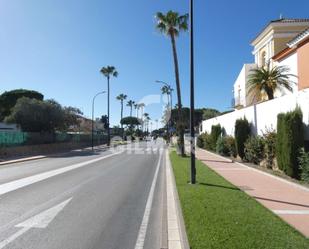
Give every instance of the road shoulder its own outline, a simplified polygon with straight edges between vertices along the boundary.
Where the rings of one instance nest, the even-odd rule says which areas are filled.
[[[181,208],[180,206],[178,194],[175,182],[175,179],[172,168],[168,150],[166,150],[166,181],[167,203],[167,220],[168,226],[167,224],[168,234],[168,249],[190,249],[187,236],[185,228],[184,221]]]

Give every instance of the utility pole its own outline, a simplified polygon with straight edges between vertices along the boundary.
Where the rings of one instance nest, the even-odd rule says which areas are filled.
[[[191,184],[195,184],[196,182],[196,175],[195,154],[195,138],[194,119],[194,108],[195,110],[194,103],[194,26],[194,22],[193,24],[194,18],[194,5],[193,0],[190,0],[190,131],[191,137],[190,141],[191,149]]]

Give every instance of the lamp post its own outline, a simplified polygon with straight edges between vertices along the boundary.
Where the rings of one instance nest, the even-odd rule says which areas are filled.
[[[94,104],[95,100],[98,95],[106,93],[107,92],[103,91],[98,93],[93,97],[92,102],[92,131],[91,135],[92,134],[91,138],[92,142],[92,152],[94,149]]]
[[[168,104],[170,107],[170,115],[172,115],[172,93],[173,89],[170,84],[167,83],[163,81],[157,80],[155,81],[158,83],[160,83],[168,87],[168,96],[169,94]],[[170,135],[169,127],[170,129],[169,124],[171,121],[169,120],[168,124],[167,122],[167,127],[169,135],[170,138],[171,133]]]
[[[194,15],[193,17],[194,11],[194,5],[193,0],[190,0],[190,133],[191,137],[190,141],[191,149],[191,184],[195,184],[196,182],[196,174],[195,155],[195,141],[194,120],[194,32],[193,27]]]

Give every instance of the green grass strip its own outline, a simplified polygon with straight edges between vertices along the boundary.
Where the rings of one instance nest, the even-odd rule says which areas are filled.
[[[175,177],[189,241],[191,249],[223,248],[230,249],[276,249],[309,249],[309,239],[307,239],[297,231],[264,207],[255,200],[228,182],[222,177],[199,161],[197,161],[197,185],[188,185],[188,172],[189,158],[181,158],[174,151],[170,154]]]

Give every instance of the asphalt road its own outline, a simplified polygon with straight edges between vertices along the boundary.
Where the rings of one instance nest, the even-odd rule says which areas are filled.
[[[0,248],[21,249],[107,249],[157,249],[161,246],[164,191],[164,175],[165,159],[163,151],[163,142],[140,143],[138,148],[129,148],[113,151],[98,151],[94,154],[88,151],[70,153],[39,160],[13,164],[0,167]]]

